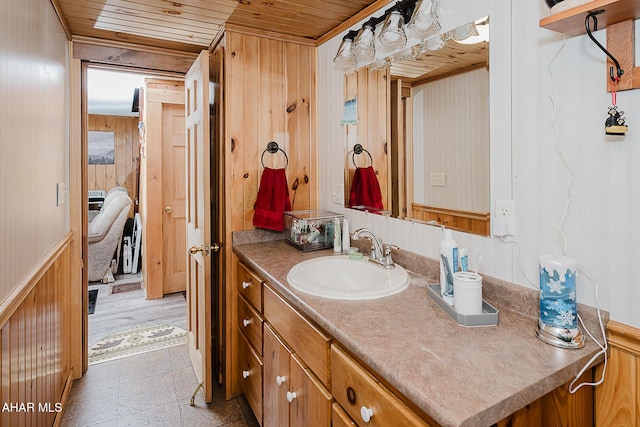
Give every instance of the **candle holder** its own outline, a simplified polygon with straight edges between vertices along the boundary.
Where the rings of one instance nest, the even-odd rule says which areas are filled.
[[[566,256],[556,259],[549,255],[539,255],[540,292],[540,311],[536,334],[538,338],[547,343],[562,348],[584,348],[584,337],[578,325],[576,290],[576,261]]]

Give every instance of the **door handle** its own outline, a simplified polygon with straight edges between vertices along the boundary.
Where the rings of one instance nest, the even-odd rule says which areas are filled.
[[[166,206],[165,208],[165,212],[168,214],[172,213],[172,209],[173,210],[171,206]]]
[[[210,246],[200,245],[198,246],[194,245],[190,246],[188,250],[190,254],[194,255],[198,253],[198,252],[202,252],[204,256],[205,255],[210,255],[211,252],[219,252],[219,251],[223,244],[215,243],[214,244]]]

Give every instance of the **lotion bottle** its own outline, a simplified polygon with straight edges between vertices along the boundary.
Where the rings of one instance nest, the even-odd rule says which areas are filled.
[[[340,218],[336,217],[334,219],[334,238],[333,242],[334,248],[334,252],[340,252],[342,251],[341,234],[341,227]]]
[[[453,238],[451,230],[443,228],[444,236],[440,243],[440,281],[441,295],[445,301],[451,305],[453,304],[453,275],[458,269],[458,251],[457,244]]]
[[[348,219],[344,218],[342,226],[342,249],[344,252],[348,252],[350,248],[350,235]]]

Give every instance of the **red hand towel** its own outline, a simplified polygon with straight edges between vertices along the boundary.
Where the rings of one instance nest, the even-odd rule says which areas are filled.
[[[266,167],[263,172],[254,209],[255,209],[253,221],[254,226],[261,228],[277,231],[284,231],[284,212],[291,210],[288,188],[286,177],[285,169],[273,169]]]
[[[354,175],[349,198],[349,207],[362,206],[372,207],[379,209],[383,209],[383,205],[381,192],[375,171],[372,166],[364,168],[357,167]]]

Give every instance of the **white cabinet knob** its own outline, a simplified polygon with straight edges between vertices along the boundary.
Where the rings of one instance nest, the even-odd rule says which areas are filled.
[[[287,391],[287,401],[290,403],[292,403],[295,398],[296,400],[297,396],[296,392],[293,392]]]
[[[247,289],[251,284],[251,282],[244,282],[243,280],[242,284],[242,288],[245,289]]]
[[[249,319],[244,318],[242,322],[242,323],[244,327],[247,327],[253,322]]]
[[[365,406],[362,406],[360,411],[362,420],[366,423],[368,423],[374,415],[373,410]]]
[[[243,378],[245,379],[249,377],[250,375],[250,371],[246,370],[243,370],[242,373]]]
[[[284,376],[276,376],[276,382],[278,386],[280,386],[286,381],[286,377]]]

